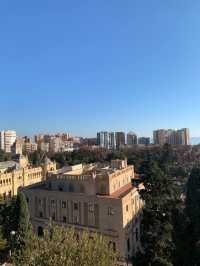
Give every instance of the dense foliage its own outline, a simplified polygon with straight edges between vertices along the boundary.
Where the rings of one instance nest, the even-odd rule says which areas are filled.
[[[30,236],[31,232],[31,227],[29,219],[30,219],[29,214],[29,212],[26,199],[23,193],[18,193],[17,197],[12,199],[12,201],[8,202],[7,202],[3,205],[2,206],[0,212],[0,225],[1,223],[0,232],[0,243],[2,243],[2,248],[0,248],[1,258],[4,254],[8,249],[12,250],[16,248],[20,249],[24,244],[26,240]]]
[[[83,149],[69,153],[65,153],[47,154],[50,158],[58,163],[58,167],[79,163],[107,162],[116,158],[128,158],[128,163],[134,165],[135,169],[144,185],[144,189],[139,192],[145,203],[141,224],[141,249],[133,260],[135,266],[196,266],[200,265],[200,166],[200,146],[192,147],[173,147],[166,145],[162,147],[136,147],[132,149],[125,149],[118,151],[109,151],[101,149],[93,150]],[[54,228],[54,235],[52,235],[52,230],[45,232],[45,238],[39,238],[31,233],[28,209],[25,197],[19,193],[17,198],[2,206],[0,213],[0,253],[11,248],[20,251],[15,253],[14,259],[15,265],[71,265],[112,265],[112,259],[116,259],[115,254],[109,249],[107,244],[103,238],[95,236],[91,242],[90,236],[85,233],[83,237],[78,242],[74,230],[67,231],[63,228]],[[36,152],[28,156],[33,165],[39,165],[44,157],[44,153],[40,152]],[[16,231],[14,247],[12,247],[13,241],[10,232]],[[0,152],[0,160],[8,159]]]
[[[20,255],[18,252],[13,258],[14,265],[18,266],[22,266],[26,265],[33,266],[37,265],[38,266],[78,266],[76,265],[85,266],[115,266],[117,257],[115,252],[109,247],[108,242],[105,238],[99,235],[95,234],[91,235],[87,232],[82,232],[79,238],[78,234],[72,229],[67,229],[63,227],[54,226],[50,226],[45,232],[43,238],[34,235],[26,241],[24,250],[22,248]]]

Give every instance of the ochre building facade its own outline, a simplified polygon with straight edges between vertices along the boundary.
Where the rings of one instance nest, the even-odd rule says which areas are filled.
[[[127,160],[113,160],[110,165],[105,166],[101,166],[97,164],[93,165],[78,165],[64,168],[48,174],[47,180],[38,184],[33,185],[23,189],[29,205],[33,227],[37,233],[41,233],[44,228],[48,226],[50,220],[53,220],[56,224],[68,227],[74,226],[80,234],[83,229],[89,230],[91,234],[96,232],[104,235],[108,237],[111,246],[118,251],[120,257],[120,261],[125,262],[135,254],[140,248],[140,221],[142,212],[143,202],[140,198],[138,190],[142,188],[140,184],[139,188],[132,185],[132,179],[134,179],[134,167],[127,164]]]

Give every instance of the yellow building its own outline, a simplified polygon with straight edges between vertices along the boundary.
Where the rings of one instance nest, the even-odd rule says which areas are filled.
[[[24,156],[20,156],[18,162],[13,161],[3,162],[0,163],[0,198],[6,199],[16,195],[19,188],[22,187],[34,184],[42,181],[46,179],[46,176],[48,172],[57,170],[56,169],[56,164],[46,159],[45,160],[41,167],[30,167],[28,163],[28,159]]]
[[[46,181],[27,187],[22,190],[25,194],[29,205],[32,223],[35,231],[41,234],[43,230],[48,224],[50,219],[59,225],[75,227],[80,232],[84,229],[89,229],[90,233],[97,232],[109,237],[111,246],[118,251],[120,256],[120,261],[124,262],[135,254],[140,247],[140,220],[143,203],[139,196],[138,190],[139,188],[132,185],[131,179],[134,179],[134,167],[127,165],[127,161],[119,160],[113,160],[110,165],[104,166],[96,164],[88,165],[78,165],[64,168],[48,174],[48,177]]]

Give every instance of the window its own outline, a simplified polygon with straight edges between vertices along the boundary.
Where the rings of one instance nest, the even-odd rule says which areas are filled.
[[[110,241],[109,244],[109,248],[111,248],[115,253],[116,249],[116,243],[112,241]]]
[[[114,215],[114,211],[112,207],[108,207],[108,215],[110,216]]]
[[[74,223],[77,224],[79,223],[79,219],[78,216],[75,216],[74,219]]]
[[[43,205],[42,204],[42,202],[40,198],[38,201],[39,206]]]
[[[129,253],[130,250],[130,239],[128,239],[127,242],[127,249]]]
[[[62,201],[62,208],[66,208],[66,202],[64,201]]]
[[[128,213],[128,205],[126,205],[126,210]]]
[[[55,205],[55,200],[51,200],[51,206],[54,207]]]
[[[38,235],[39,237],[43,237],[44,236],[44,232],[42,227],[40,225],[38,228]]]
[[[58,188],[59,191],[63,191],[63,188],[60,184]]]
[[[89,212],[93,213],[94,211],[94,205],[91,203],[89,203]]]
[[[63,216],[63,223],[66,223],[67,221],[66,216]]]
[[[43,217],[43,213],[41,212],[39,212],[39,217],[42,218]]]
[[[74,203],[74,210],[78,210],[78,203]]]
[[[53,221],[55,221],[55,213],[53,213],[52,218]]]

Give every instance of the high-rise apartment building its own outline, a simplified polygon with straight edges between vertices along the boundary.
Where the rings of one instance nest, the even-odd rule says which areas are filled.
[[[189,130],[188,128],[178,129],[180,130],[166,129],[168,130],[162,129],[156,130],[153,132],[154,144],[163,145],[167,143],[167,144],[174,145],[189,145]]]
[[[134,133],[133,132],[129,132],[127,135],[127,145],[131,146],[132,145],[136,145],[137,143],[137,135]]]
[[[1,131],[0,137],[1,149],[5,151],[6,153],[10,153],[11,151],[11,149],[16,140],[17,136],[16,135],[16,131],[10,130],[6,130],[8,131]]]
[[[143,145],[149,145],[150,143],[150,138],[148,137],[142,137],[138,138],[138,144]]]
[[[118,251],[120,260],[124,262],[129,258],[136,254],[141,248],[140,241],[140,222],[142,213],[143,203],[140,197],[138,190],[143,188],[142,185],[134,186],[131,181],[134,177],[134,166],[128,165],[126,160],[114,160],[108,166],[98,164],[69,166],[54,172],[48,175],[47,180],[41,183],[30,186],[22,190],[28,200],[32,224],[35,232],[41,233],[48,225],[50,218],[58,225],[67,226],[73,226],[77,233],[81,234],[84,230],[88,230],[92,236],[93,233],[101,234],[107,237],[114,250]]]
[[[97,135],[97,145],[101,147],[102,148],[111,149],[115,149],[116,147],[116,136],[114,132],[110,132],[104,131],[106,132],[101,131],[103,132],[98,132]]]
[[[109,135],[109,149],[116,149],[116,139],[115,132],[110,132]]]
[[[156,130],[153,132],[153,136],[154,144],[164,145],[167,141],[167,136],[168,138],[167,134],[168,136],[167,130],[163,129],[158,129],[160,130]]]
[[[189,145],[190,141],[189,130],[188,128],[185,128],[177,130],[177,144],[182,145]]]
[[[3,150],[5,149],[4,142],[4,131],[0,131],[0,149]]]
[[[117,149],[121,147],[124,147],[125,145],[125,133],[123,132],[117,132],[115,133],[116,139],[116,147]]]

